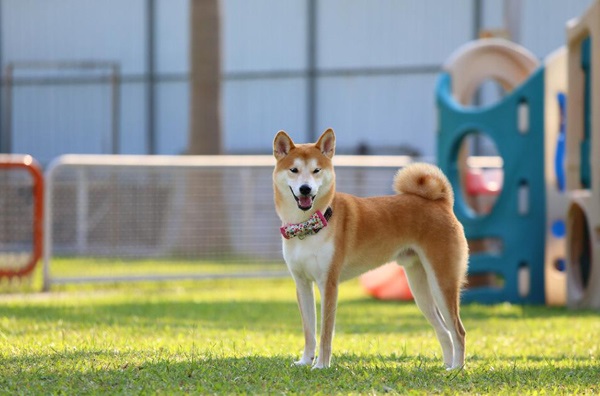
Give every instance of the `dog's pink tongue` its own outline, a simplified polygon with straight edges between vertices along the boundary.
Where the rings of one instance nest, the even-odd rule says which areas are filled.
[[[312,197],[306,196],[303,196],[299,197],[299,202],[301,207],[306,208],[312,206]]]

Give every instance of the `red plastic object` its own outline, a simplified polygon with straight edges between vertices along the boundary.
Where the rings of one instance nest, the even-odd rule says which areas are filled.
[[[364,274],[359,279],[360,283],[367,293],[373,297],[383,300],[394,300],[409,301],[413,299],[403,267],[399,266],[394,261]]]
[[[492,169],[488,170],[476,169],[471,168],[466,171],[466,190],[467,194],[472,196],[479,195],[498,195],[502,189],[503,175],[502,170]]]
[[[44,180],[41,168],[36,160],[31,155],[23,155],[5,154],[0,156],[0,169],[24,169],[28,171],[31,176],[33,183],[33,197],[34,203],[33,210],[34,210],[32,230],[33,234],[33,246],[30,258],[25,266],[15,269],[0,268],[0,279],[6,277],[10,278],[26,276],[32,272],[42,255],[43,249],[43,230]]]

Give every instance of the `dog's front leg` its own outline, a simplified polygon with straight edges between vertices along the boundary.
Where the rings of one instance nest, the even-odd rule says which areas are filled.
[[[323,283],[319,282],[319,288],[322,299],[321,304],[321,322],[320,349],[318,359],[312,369],[326,368],[330,366],[332,351],[332,344],[334,333],[338,294],[338,278],[330,273],[328,279]]]
[[[295,365],[311,365],[314,360],[316,348],[316,313],[314,293],[313,282],[303,277],[294,277],[296,285],[297,298],[302,320],[305,341],[305,345],[303,355],[299,361],[294,362]]]

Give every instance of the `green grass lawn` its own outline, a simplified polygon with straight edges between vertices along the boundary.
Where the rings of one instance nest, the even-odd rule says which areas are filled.
[[[105,276],[140,275],[150,274],[157,275],[185,274],[196,273],[212,274],[221,273],[248,273],[262,271],[287,271],[283,260],[267,262],[256,260],[252,261],[233,257],[229,260],[211,261],[204,261],[188,259],[174,260],[141,259],[103,258],[60,257],[51,259],[51,273],[60,277],[95,276],[101,277]]]
[[[357,394],[410,393],[485,394],[600,393],[600,314],[596,312],[513,305],[464,305],[463,319],[467,332],[467,362],[464,370],[448,372],[443,368],[440,349],[432,330],[413,303],[385,303],[366,298],[355,281],[344,284],[341,289],[332,368],[318,371],[290,365],[298,357],[304,344],[292,280],[245,279],[131,284],[117,286],[61,287],[49,294],[0,295],[0,394],[121,394],[244,393]]]

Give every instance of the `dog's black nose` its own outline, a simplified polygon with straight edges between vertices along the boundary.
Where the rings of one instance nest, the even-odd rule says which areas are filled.
[[[305,185],[300,186],[299,190],[301,194],[306,196],[310,194],[311,192],[311,188],[310,186],[305,184]]]

